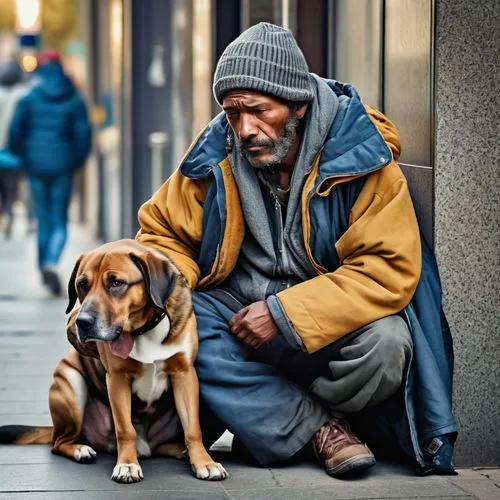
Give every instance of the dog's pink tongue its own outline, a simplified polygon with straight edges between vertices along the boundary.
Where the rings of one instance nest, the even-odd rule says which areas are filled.
[[[128,333],[122,333],[118,338],[111,343],[111,350],[113,354],[123,359],[127,359],[133,347],[134,341],[132,335]]]

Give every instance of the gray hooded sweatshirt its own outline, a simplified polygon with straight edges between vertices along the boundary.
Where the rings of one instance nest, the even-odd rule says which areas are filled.
[[[246,235],[235,267],[221,288],[232,298],[245,305],[262,300],[266,300],[273,318],[287,341],[295,348],[303,348],[302,342],[287,317],[276,294],[284,289],[314,277],[316,273],[307,256],[303,239],[301,201],[301,196],[307,172],[323,145],[338,110],[338,98],[326,84],[317,75],[311,74],[315,94],[304,117],[305,123],[299,152],[292,175],[288,203],[284,206],[282,199],[269,191],[269,187],[260,180],[255,170],[234,147],[229,157],[239,193],[246,225]]]

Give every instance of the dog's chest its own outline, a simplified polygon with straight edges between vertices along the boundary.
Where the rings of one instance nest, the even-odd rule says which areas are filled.
[[[132,391],[140,399],[148,405],[150,405],[159,399],[163,393],[167,391],[169,386],[168,376],[163,369],[164,365],[163,361],[156,361],[155,363],[143,364],[141,375],[135,378],[132,383]]]
[[[184,342],[164,344],[162,343],[168,335],[170,328],[170,323],[168,317],[165,317],[155,328],[138,337],[134,338],[134,344],[129,356],[130,357],[142,363],[142,370],[141,375],[135,378],[132,383],[132,392],[143,401],[150,405],[160,398],[162,394],[168,390],[169,386],[168,374],[164,370],[165,364],[163,362],[178,353],[183,353],[190,355],[189,339],[185,337]]]

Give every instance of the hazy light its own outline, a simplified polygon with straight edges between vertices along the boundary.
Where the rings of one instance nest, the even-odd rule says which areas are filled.
[[[26,72],[33,72],[37,67],[37,58],[32,54],[24,54],[21,58],[21,65]]]
[[[39,32],[41,24],[40,7],[40,0],[16,0],[17,28],[17,32],[23,34],[35,34]]]

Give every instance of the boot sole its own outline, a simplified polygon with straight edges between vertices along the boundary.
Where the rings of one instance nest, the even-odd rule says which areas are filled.
[[[351,458],[347,460],[330,469],[326,470],[327,474],[333,477],[343,477],[357,474],[375,465],[376,461],[373,455],[366,454],[368,455],[358,455]]]

